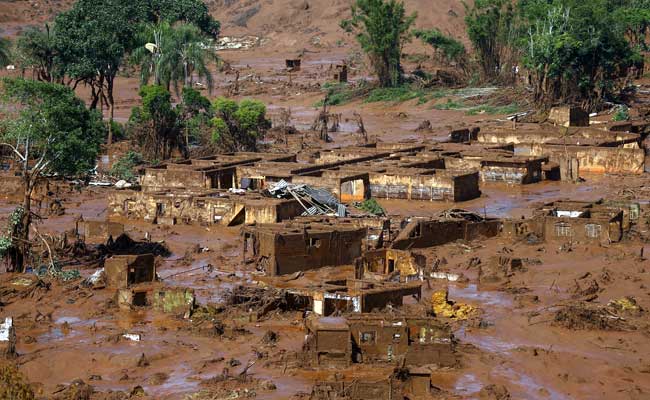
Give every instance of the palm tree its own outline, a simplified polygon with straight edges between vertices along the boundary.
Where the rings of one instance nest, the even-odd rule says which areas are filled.
[[[211,91],[213,87],[213,77],[208,65],[210,61],[218,62],[219,58],[208,44],[208,39],[194,24],[181,24],[175,27],[164,22],[157,25],[150,25],[141,32],[140,39],[141,45],[133,53],[132,57],[134,62],[140,65],[141,71],[142,83],[146,84],[153,78],[154,84],[166,86],[168,90],[172,84],[177,94],[179,93],[179,84],[189,88],[194,82],[194,74],[205,80],[207,87]]]
[[[0,38],[0,67],[3,67],[10,64],[11,56],[10,46],[10,42],[8,39],[4,38]]]

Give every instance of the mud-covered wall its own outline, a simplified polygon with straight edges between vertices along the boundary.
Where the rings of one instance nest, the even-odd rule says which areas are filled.
[[[120,223],[108,221],[83,221],[82,226],[84,239],[86,243],[106,243],[110,236],[114,239],[124,233],[124,225]]]
[[[350,322],[350,330],[353,342],[353,347],[359,350],[361,354],[361,362],[368,363],[379,361],[391,362],[396,360],[397,358],[405,355],[408,349],[408,334],[406,326],[402,325],[385,324],[376,322],[374,323],[359,321]]]
[[[546,241],[573,242],[608,244],[614,242],[619,242],[622,238],[623,232],[621,215],[611,219],[601,219],[557,217],[548,216],[544,218],[544,237]]]
[[[264,260],[267,275],[272,276],[290,274],[300,271],[304,271],[329,266],[352,265],[355,259],[361,256],[362,248],[362,242],[366,235],[367,230],[363,228],[352,230],[344,230],[338,231],[334,228],[330,231],[299,231],[294,233],[288,232],[257,232],[253,234],[256,250],[255,256]]]
[[[557,162],[569,155],[578,159],[580,171],[591,173],[617,173],[642,174],[645,169],[645,151],[641,149],[613,147],[572,146],[550,145],[526,145],[517,145],[518,151],[526,152],[531,155],[540,156],[548,156],[550,161]]]
[[[480,192],[478,188],[478,173],[475,180],[472,174],[457,176],[440,174],[422,175],[371,173],[370,176],[370,185],[371,197],[377,198],[418,200],[441,201],[461,201],[477,197]],[[463,186],[460,188],[456,188],[457,183]]]
[[[472,222],[461,220],[434,220],[432,221],[416,219],[407,225],[400,233],[393,243],[391,247],[397,249],[405,249],[430,247],[442,245],[458,240],[465,240],[470,241],[482,238],[488,238],[497,236],[501,229],[501,221],[494,221]]]
[[[190,169],[177,169],[155,168],[147,168],[141,179],[141,185],[145,191],[157,191],[167,189],[210,189],[210,183],[204,172]]]

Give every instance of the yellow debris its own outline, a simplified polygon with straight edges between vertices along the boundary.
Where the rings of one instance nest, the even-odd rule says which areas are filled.
[[[624,297],[616,300],[611,300],[608,305],[613,307],[621,311],[628,312],[639,312],[640,308],[637,304],[636,300],[631,297]]]
[[[441,316],[443,317],[464,320],[472,316],[477,312],[477,308],[467,304],[461,303],[455,303],[448,300],[448,290],[440,290],[442,291],[437,291],[432,294],[431,299],[433,310],[436,316]]]

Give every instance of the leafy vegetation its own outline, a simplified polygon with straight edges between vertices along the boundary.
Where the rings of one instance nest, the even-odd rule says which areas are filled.
[[[511,45],[514,39],[515,10],[512,2],[508,0],[476,0],[471,7],[465,2],[466,15],[465,20],[468,35],[474,47],[483,80],[488,81],[495,80],[502,72],[507,64],[508,58],[512,51]]]
[[[43,29],[36,27],[27,27],[16,40],[15,47],[15,61],[23,71],[27,69],[32,69],[36,79],[47,82],[52,82],[61,75],[57,70],[55,62],[55,57],[57,53],[54,40],[54,35],[51,31],[50,27],[47,23]]]
[[[137,152],[133,151],[129,151],[116,162],[112,166],[110,171],[110,175],[116,178],[121,179],[128,181],[133,181],[136,179],[137,175],[135,171],[135,167],[143,164],[144,160],[141,154]]]
[[[0,37],[0,67],[3,67],[7,65],[11,62],[11,43],[8,39]]]
[[[206,4],[199,0],[77,0],[71,8],[57,16],[52,27],[45,25],[44,29],[28,28],[16,41],[16,61],[22,69],[33,68],[37,79],[48,82],[55,82],[75,88],[81,83],[91,89],[91,109],[107,106],[109,110],[109,119],[113,121],[114,105],[114,82],[120,68],[129,55],[144,45],[137,40],[147,24],[169,24],[184,22],[175,32],[172,40],[166,43],[164,64],[168,66],[169,82],[180,82],[191,85],[193,72],[206,79],[209,87],[212,83],[205,62],[211,60],[204,56],[205,51],[198,41],[193,39],[198,36],[214,38],[219,34],[220,24],[210,16]],[[112,142],[112,123],[109,126],[107,142]]]
[[[625,121],[629,120],[630,116],[629,115],[629,108],[626,106],[619,106],[614,114],[612,118],[612,121],[616,122]]]
[[[170,92],[166,88],[156,85],[141,87],[139,94],[142,100],[142,106],[133,108],[129,122],[129,130],[131,138],[138,144],[148,158],[154,159],[168,159],[175,150],[184,153],[186,149],[182,140],[181,129],[178,119],[178,113],[172,105]]]
[[[222,148],[232,151],[253,151],[256,149],[257,139],[262,137],[266,131],[271,127],[271,121],[266,118],[266,106],[262,102],[255,100],[243,100],[238,103],[235,101],[222,97],[218,97],[213,103],[215,116],[212,120],[212,140]]]
[[[70,88],[56,84],[19,78],[15,79],[4,78],[3,83],[3,102],[12,105],[10,115],[0,123],[0,145],[8,148],[15,154],[20,166],[24,193],[22,207],[24,211],[18,231],[13,233],[12,240],[11,263],[14,268],[21,271],[28,252],[31,217],[31,196],[38,182],[46,176],[53,174],[68,176],[84,175],[95,166],[105,128],[98,113],[88,109],[82,100],[78,98]]]
[[[468,56],[465,46],[459,41],[449,36],[444,35],[443,33],[436,29],[431,29],[429,30],[415,30],[414,35],[423,42],[433,47],[443,61],[450,65],[454,63],[466,73],[468,66]]]
[[[536,105],[545,108],[557,103],[574,103],[591,110],[599,107],[603,101],[614,96],[624,83],[630,67],[643,65],[638,51],[648,48],[646,31],[650,24],[650,3],[646,0],[632,0],[622,1],[598,0],[587,2],[575,0],[521,0],[516,3],[505,0],[476,0],[472,6],[466,5],[467,12],[466,21],[468,34],[475,50],[483,81],[499,80],[503,82],[511,82],[517,79],[517,72],[524,69],[529,76]]]
[[[155,25],[151,24],[144,27],[138,38],[139,44],[135,49],[132,56],[132,61],[140,66],[142,84],[146,84],[153,79],[153,84],[165,86],[169,90],[172,85],[178,95],[180,82],[185,87],[192,87],[195,75],[205,80],[209,92],[213,87],[213,76],[208,66],[208,62],[217,62],[218,58],[215,52],[205,45],[209,42],[209,38],[201,32],[197,26],[190,24],[182,24],[174,26],[167,22],[163,22]]]
[[[416,18],[417,14],[407,16],[403,3],[396,0],[356,0],[351,9],[352,17],[341,22],[341,27],[347,31],[355,34],[357,40],[368,57],[381,87],[398,87],[402,82],[401,52],[403,46],[411,37],[410,29]]]
[[[368,199],[358,205],[359,209],[370,214],[378,216],[385,216],[386,214],[385,209],[374,199]]]

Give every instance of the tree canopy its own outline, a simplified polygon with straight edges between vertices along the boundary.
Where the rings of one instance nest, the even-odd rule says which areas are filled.
[[[402,83],[402,76],[401,57],[403,44],[409,40],[411,36],[410,29],[418,14],[407,15],[403,2],[395,0],[356,0],[351,9],[352,13],[351,18],[341,22],[342,28],[349,32],[353,32],[362,48],[369,58],[375,73],[382,87],[396,87]]]
[[[213,103],[214,111],[216,115],[212,121],[213,131],[212,140],[224,149],[232,151],[254,151],[256,148],[257,139],[261,138],[265,132],[271,127],[271,123],[266,117],[266,106],[261,101],[245,99],[238,103],[235,101],[222,97],[218,97]]]
[[[78,98],[70,88],[61,85],[19,78],[4,78],[3,83],[4,88],[3,101],[18,106],[12,116],[3,120],[1,141],[12,148],[16,154],[22,154],[21,158],[36,161],[31,171],[41,175],[54,173],[62,175],[75,176],[91,170],[95,165],[98,156],[104,128],[99,114],[88,109],[82,100]]]

